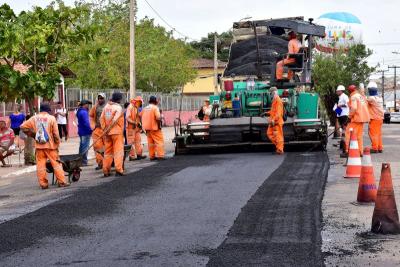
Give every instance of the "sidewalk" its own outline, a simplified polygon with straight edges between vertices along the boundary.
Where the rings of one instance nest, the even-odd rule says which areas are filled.
[[[0,167],[0,179],[3,178],[21,174],[33,172],[36,170],[36,166],[24,166],[24,156],[23,150],[21,154],[14,155],[10,157],[10,163],[13,167]],[[78,154],[79,150],[79,137],[69,138],[66,142],[64,138],[60,146],[60,155]],[[166,151],[173,151],[173,147],[172,140],[174,137],[174,127],[164,127],[163,130],[165,141],[165,145]],[[142,133],[142,142],[144,149],[144,153],[147,153],[147,141],[146,136]],[[94,159],[94,153],[93,149],[89,149],[88,159]],[[5,163],[8,163],[7,159]]]
[[[325,254],[325,260],[326,266],[400,266],[400,236],[382,236],[369,233],[371,226],[372,216],[374,205],[362,206],[356,204],[359,179],[344,179],[345,167],[343,166],[345,159],[339,158],[339,149],[331,145],[337,141],[329,139],[328,152],[331,163],[331,168],[329,174],[322,206],[324,228],[322,232],[322,249]],[[372,160],[374,164],[374,170],[377,187],[379,183],[382,162],[387,162],[391,164],[391,168],[394,188],[397,205],[399,208],[400,192],[400,124],[384,124],[383,129],[384,141],[384,153],[380,154],[372,154]],[[367,125],[365,129],[364,146],[370,146],[370,141],[367,134]]]
[[[51,181],[51,174],[48,175],[50,188],[47,190],[41,190],[38,184],[36,173],[36,166],[22,167],[0,168],[0,223],[4,222],[23,215],[38,209],[58,200],[71,196],[74,191],[86,189],[118,178],[113,176],[106,178],[103,177],[102,171],[95,171],[94,151],[91,149],[89,156],[89,166],[82,168],[81,177],[79,181],[66,188],[60,188],[50,185]],[[143,168],[156,164],[156,162],[150,162],[148,158],[144,160],[130,162],[125,160],[125,172],[130,173],[138,171]],[[171,157],[174,152],[174,146],[172,142],[174,135],[174,130],[171,126],[162,129],[164,134],[166,156]],[[62,143],[60,149],[60,154],[77,154],[79,147],[79,138],[72,138]],[[144,153],[147,154],[147,142],[145,136],[142,136],[142,143],[144,143]],[[18,165],[18,157],[14,156],[11,163]]]

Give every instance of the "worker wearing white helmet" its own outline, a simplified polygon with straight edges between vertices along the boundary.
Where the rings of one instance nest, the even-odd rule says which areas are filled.
[[[378,94],[377,84],[374,82],[370,82],[367,87],[368,89],[369,95],[367,99],[370,116],[371,119],[369,123],[369,136],[371,140],[371,153],[383,153],[382,132],[382,128],[384,116],[383,100]]]
[[[346,89],[343,85],[339,85],[337,88],[336,92],[339,98],[337,103],[335,106],[334,110],[336,113],[339,120],[340,126],[344,131],[348,123],[349,107],[349,97],[344,93]]]

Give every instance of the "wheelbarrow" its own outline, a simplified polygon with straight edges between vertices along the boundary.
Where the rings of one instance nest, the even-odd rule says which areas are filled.
[[[58,161],[62,166],[63,170],[68,174],[68,179],[69,183],[73,182],[77,182],[80,178],[82,163],[82,155],[78,154],[74,154],[72,155],[61,155],[59,160]],[[49,160],[46,163],[46,171],[53,174],[52,177],[52,185],[55,185],[55,179],[54,170]]]

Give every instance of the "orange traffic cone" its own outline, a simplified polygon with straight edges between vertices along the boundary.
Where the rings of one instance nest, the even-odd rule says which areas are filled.
[[[353,129],[350,129],[350,132],[351,136],[349,149],[347,163],[346,173],[343,178],[359,178],[361,174],[361,160],[360,153],[358,145],[357,137]]]
[[[373,214],[371,231],[375,233],[382,234],[400,234],[400,226],[399,219],[394,193],[391,174],[390,165],[389,163],[383,163],[382,166],[381,177]]]
[[[363,203],[375,202],[377,193],[377,188],[375,182],[374,171],[371,158],[370,149],[371,148],[368,147],[364,148],[364,155],[362,160],[362,164],[360,180],[359,183],[357,199],[358,202]]]

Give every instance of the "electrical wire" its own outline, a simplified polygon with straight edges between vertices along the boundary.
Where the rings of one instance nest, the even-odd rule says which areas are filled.
[[[187,40],[197,41],[199,40],[190,37],[186,35],[179,31],[164,19],[156,9],[146,0],[144,0],[151,10],[165,23],[168,27],[172,29],[173,32],[175,32],[183,37]]]

